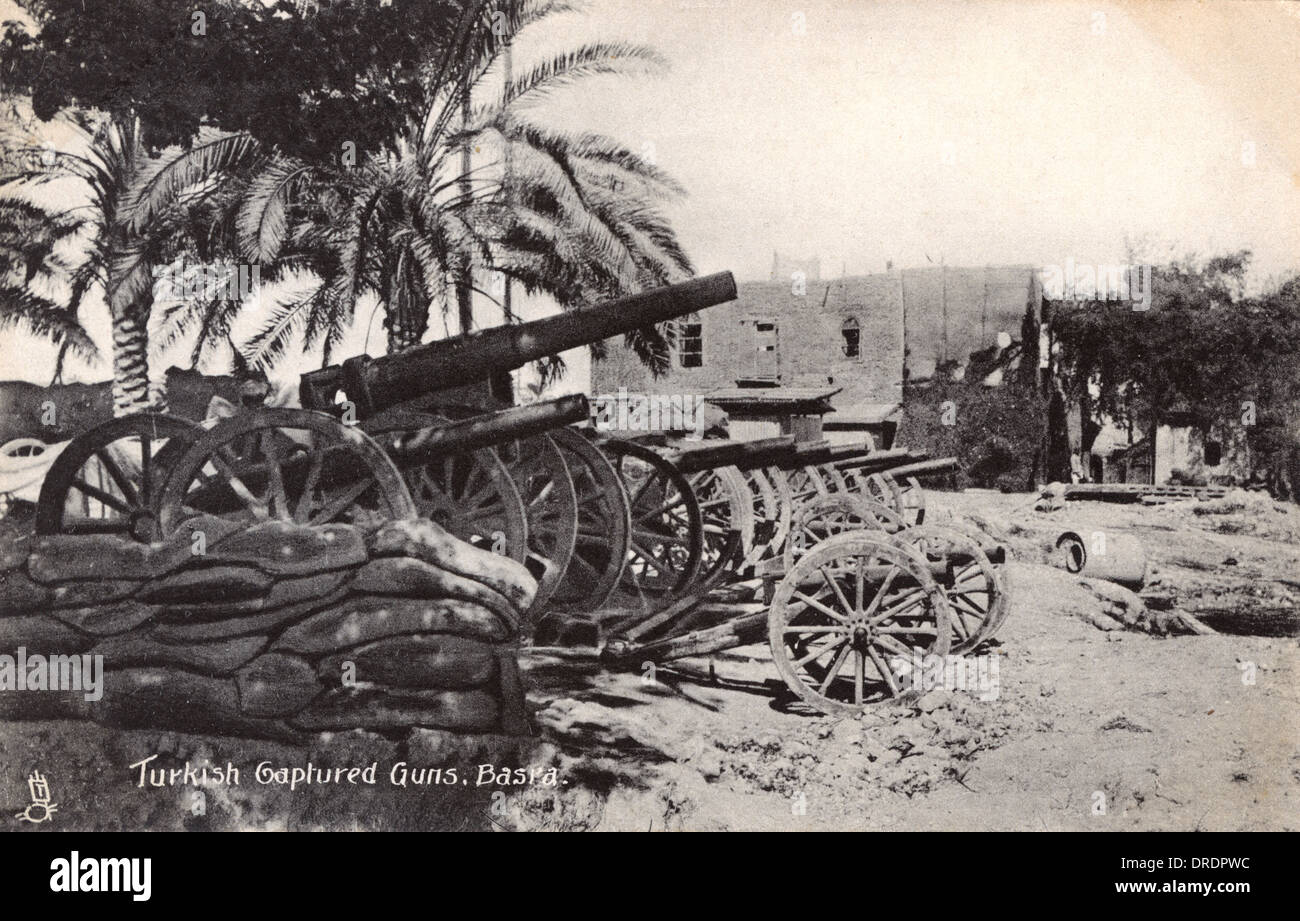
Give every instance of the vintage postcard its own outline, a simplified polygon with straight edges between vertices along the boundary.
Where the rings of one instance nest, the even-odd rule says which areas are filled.
[[[0,803],[8,831],[1286,831],[1300,826],[1300,70],[1300,1],[932,0],[0,0]],[[54,892],[109,886],[109,872],[86,850],[50,868]],[[1172,850],[1158,869],[1213,871],[1212,885],[1236,886],[1247,866]]]

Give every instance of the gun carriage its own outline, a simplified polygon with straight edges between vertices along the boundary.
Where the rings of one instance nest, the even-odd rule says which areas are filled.
[[[973,649],[990,638],[1007,614],[1002,550],[964,532],[924,524],[924,495],[917,478],[951,471],[957,463],[901,449],[875,451],[870,443],[800,443],[790,436],[745,442],[610,438],[574,425],[591,419],[587,398],[578,394],[525,406],[502,406],[485,385],[537,359],[676,318],[735,298],[731,274],[720,273],[545,319],[473,333],[377,358],[361,356],[301,376],[301,409],[259,407],[205,424],[151,412],[121,418],[84,432],[67,445],[48,470],[37,506],[38,534],[111,534],[145,543],[167,537],[198,514],[245,522],[372,523],[391,518],[426,516],[471,545],[512,558],[528,568],[540,586],[528,616],[540,643],[568,619],[596,623],[601,640],[587,651],[613,664],[664,661],[767,640],[782,678],[799,698],[825,712],[843,712],[901,692],[895,659]]]

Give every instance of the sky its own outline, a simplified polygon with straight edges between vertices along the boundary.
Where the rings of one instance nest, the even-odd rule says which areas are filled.
[[[544,20],[518,40],[515,67],[589,40],[627,39],[655,46],[672,64],[665,75],[597,79],[555,96],[541,112],[562,126],[610,133],[675,176],[690,193],[668,210],[700,273],[731,270],[741,281],[767,279],[775,250],[793,258],[820,257],[823,277],[945,262],[950,265],[1120,263],[1132,243],[1141,261],[1245,249],[1253,250],[1255,286],[1300,269],[1300,1],[1226,0],[1219,2],[892,2],[784,0],[590,0],[583,11]],[[0,334],[0,376],[48,382],[48,351],[13,333]],[[585,389],[586,358],[574,353],[565,390]],[[106,364],[72,369],[80,380],[107,378]],[[366,331],[359,328],[340,355],[361,351]],[[377,317],[367,343],[372,354],[383,345]],[[525,306],[525,315],[542,315],[551,306],[540,301]],[[94,333],[107,346],[107,318],[99,317]],[[12,6],[0,0],[0,20]]]

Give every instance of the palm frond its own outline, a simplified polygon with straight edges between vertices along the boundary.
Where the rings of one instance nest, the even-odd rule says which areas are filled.
[[[130,233],[139,234],[163,211],[173,206],[184,190],[207,182],[220,173],[249,164],[259,153],[261,146],[248,134],[232,134],[204,128],[191,149],[170,148],[158,157],[144,162],[121,203],[121,222]]]
[[[3,286],[0,290],[0,330],[12,328],[21,330],[38,338],[47,339],[57,344],[65,343],[70,350],[86,360],[97,360],[100,356],[98,348],[72,312],[49,300],[21,287]]]
[[[238,245],[244,257],[256,263],[269,263],[274,261],[288,233],[286,213],[289,198],[299,180],[307,175],[310,167],[296,160],[277,157],[260,171],[244,191],[244,199],[239,208],[236,221]]]

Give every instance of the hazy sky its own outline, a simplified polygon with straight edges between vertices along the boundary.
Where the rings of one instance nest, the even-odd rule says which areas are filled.
[[[941,3],[809,2],[805,0],[591,0],[586,11],[544,21],[518,43],[517,71],[532,57],[592,39],[628,39],[657,46],[673,63],[669,74],[635,80],[603,78],[552,100],[546,110],[563,125],[611,133],[679,178],[691,193],[670,212],[701,273],[730,268],[742,280],[767,278],[774,249],[793,257],[821,256],[824,276],[882,271],[888,258],[897,265],[1010,263],[1119,262],[1126,238],[1148,240],[1150,257],[1253,249],[1257,279],[1300,270],[1300,3],[1278,0],[1203,3]],[[0,337],[5,375],[46,382],[41,350],[10,333]],[[570,386],[585,387],[585,361],[576,360]],[[106,378],[108,364],[77,374],[86,379]],[[384,340],[377,328],[369,337],[372,354]],[[107,347],[106,320],[96,330]]]

